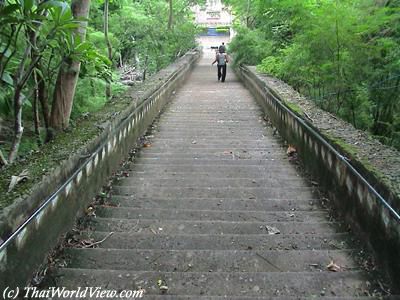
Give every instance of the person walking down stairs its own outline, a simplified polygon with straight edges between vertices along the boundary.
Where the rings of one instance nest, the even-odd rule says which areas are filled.
[[[215,59],[212,63],[213,66],[217,61],[217,69],[218,81],[225,82],[227,68],[227,64],[229,61],[229,59],[226,53],[222,53],[218,52],[217,51]]]

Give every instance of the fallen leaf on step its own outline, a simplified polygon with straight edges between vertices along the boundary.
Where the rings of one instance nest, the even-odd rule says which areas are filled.
[[[157,280],[157,285],[158,285],[160,290],[162,293],[166,293],[168,290],[169,289],[165,281],[166,280],[160,279]]]
[[[287,155],[289,156],[293,156],[297,151],[295,147],[294,146],[289,144],[287,151]]]
[[[268,234],[272,235],[276,234],[280,234],[280,232],[276,227],[268,226],[267,224],[266,229],[268,233]]]
[[[151,143],[149,142],[145,142],[143,145],[143,147],[148,148],[146,147],[151,147]]]
[[[335,264],[332,260],[327,266],[327,268],[329,271],[336,272],[340,271],[340,269],[341,269],[339,265]]]
[[[74,246],[79,248],[83,247],[84,248],[88,246],[93,244],[94,240],[95,239],[82,239],[84,240],[80,240],[78,245]]]
[[[9,193],[16,185],[29,179],[28,174],[29,174],[28,170],[24,170],[17,176],[12,176],[11,179],[10,184],[8,190]]]
[[[90,207],[89,205],[85,211],[85,213],[88,217],[89,216],[95,217],[96,216],[95,209],[94,207],[90,205]]]

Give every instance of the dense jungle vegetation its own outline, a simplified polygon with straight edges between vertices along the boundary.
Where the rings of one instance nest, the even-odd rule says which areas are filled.
[[[74,123],[74,119],[101,108],[114,96],[127,88],[121,84],[121,70],[127,72],[130,81],[145,80],[146,75],[153,73],[167,65],[195,45],[196,29],[190,7],[197,3],[205,3],[201,0],[123,0],[6,0],[0,2],[0,166],[14,162],[19,154],[39,149],[42,144],[51,141],[60,131],[69,129]]]
[[[236,17],[236,26],[237,35],[230,45],[230,51],[234,53],[237,63],[258,65],[259,70],[273,75],[287,82],[304,95],[313,100],[322,108],[337,115],[353,124],[357,128],[367,130],[384,143],[400,149],[400,1],[396,0],[226,0],[225,3],[231,6]]]

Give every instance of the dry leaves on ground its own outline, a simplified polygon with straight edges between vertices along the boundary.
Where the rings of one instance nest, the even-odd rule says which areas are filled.
[[[277,227],[269,226],[267,224],[266,229],[268,233],[268,234],[272,235],[276,234],[280,234],[280,233],[279,229],[275,228]]]
[[[287,153],[288,156],[292,156],[297,152],[296,148],[292,145],[289,144],[288,146]]]
[[[342,268],[338,265],[333,262],[335,261],[331,261],[327,266],[326,268],[330,271],[335,272],[339,272],[341,269]]]
[[[12,191],[16,185],[29,179],[28,174],[29,176],[29,173],[27,169],[24,169],[20,174],[16,176],[12,176],[10,184],[8,190],[8,192]]]

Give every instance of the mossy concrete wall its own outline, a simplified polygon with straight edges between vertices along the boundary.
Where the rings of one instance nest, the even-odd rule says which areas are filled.
[[[140,136],[144,134],[148,127],[168,101],[173,91],[184,81],[192,67],[200,56],[199,52],[195,51],[186,54],[175,67],[174,71],[165,78],[161,78],[145,91],[139,101],[134,103],[109,124],[102,134],[86,147],[87,157],[78,155],[65,162],[54,176],[38,186],[37,190],[27,201],[27,206],[19,205],[17,212],[10,211],[10,215],[18,215],[18,221],[23,220],[31,216],[29,222],[21,229],[15,219],[10,218],[8,223],[3,220],[2,237],[5,230],[13,232],[18,228],[19,232],[7,245],[3,242],[0,254],[0,292],[6,287],[24,287],[34,271],[43,261],[46,255],[56,244],[61,234],[71,229],[75,221],[75,217],[88,205],[107,179],[119,166],[120,162],[126,158],[130,150]],[[33,202],[42,205],[41,211],[31,215],[30,206]]]
[[[354,169],[344,156],[337,151],[341,146],[332,142],[328,143],[317,130],[305,122],[293,109],[285,105],[280,96],[269,87],[256,72],[247,67],[241,67],[236,69],[238,75],[256,98],[260,105],[283,137],[291,144],[295,145],[299,155],[308,171],[317,179],[323,189],[327,192],[342,216],[360,235],[362,239],[375,253],[377,259],[391,277],[394,283],[400,283],[400,224],[394,215],[380,199],[376,192],[379,182],[375,182],[372,187],[364,178],[372,177],[364,167],[362,172]],[[385,195],[394,195],[388,191]]]

